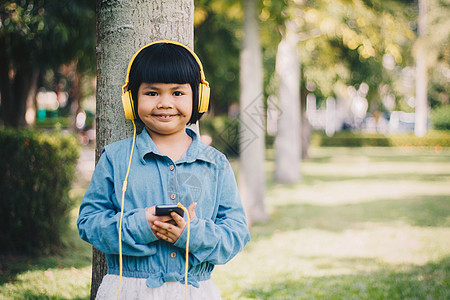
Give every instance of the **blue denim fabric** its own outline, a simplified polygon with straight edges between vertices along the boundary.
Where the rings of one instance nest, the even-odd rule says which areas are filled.
[[[145,128],[136,138],[136,147],[133,155],[125,198],[122,234],[123,260],[123,275],[127,277],[147,278],[147,286],[158,287],[169,281],[184,281],[185,253],[187,234],[186,228],[175,244],[168,243],[157,238],[151,230],[146,218],[145,208],[160,204],[175,204],[180,202],[187,208],[192,202],[197,202],[195,219],[191,221],[189,269],[188,283],[198,288],[198,281],[208,280],[215,264],[225,264],[244,248],[250,237],[245,214],[231,166],[225,156],[215,149],[202,143],[194,131],[187,129],[187,133],[192,137],[193,141],[186,153],[176,162],[159,152]],[[130,138],[106,146],[103,150],[80,208],[77,224],[81,238],[106,254],[109,274],[119,274],[119,254],[118,232],[123,181],[125,177],[132,142]]]

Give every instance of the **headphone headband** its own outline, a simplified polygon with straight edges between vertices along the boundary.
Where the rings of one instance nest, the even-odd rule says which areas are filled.
[[[189,51],[194,58],[198,64],[200,68],[200,79],[201,83],[202,83],[209,87],[209,83],[206,81],[204,73],[202,64],[200,60],[196,54],[190,48],[185,45],[175,41],[167,40],[159,40],[150,43],[142,47],[134,54],[129,63],[127,69],[126,78],[125,83],[122,88],[123,92],[128,88],[130,70],[133,63],[138,54],[144,49],[152,45],[162,43],[167,43],[176,45],[180,46]]]

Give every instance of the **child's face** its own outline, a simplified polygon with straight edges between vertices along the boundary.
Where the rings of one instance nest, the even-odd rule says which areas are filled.
[[[147,129],[151,132],[163,135],[169,135],[185,131],[186,125],[191,118],[193,101],[193,94],[190,84],[164,83],[142,83],[139,88],[138,93],[138,114]]]

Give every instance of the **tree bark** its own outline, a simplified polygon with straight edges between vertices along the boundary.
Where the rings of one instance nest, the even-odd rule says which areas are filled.
[[[275,179],[279,182],[283,182],[287,183],[299,180],[301,176],[300,170],[301,154],[301,121],[300,98],[300,66],[299,55],[297,49],[297,35],[290,27],[288,20],[286,23],[286,31],[278,47],[276,59],[276,72],[279,80],[278,99],[279,109],[281,113],[278,120],[278,129],[275,142]]]
[[[248,220],[250,224],[260,221],[266,221],[268,218],[264,204],[265,190],[265,120],[264,99],[262,58],[259,37],[259,31],[257,9],[257,1],[253,0],[244,0],[244,33],[243,46],[241,54],[241,64],[240,85],[241,89],[240,102],[240,162],[241,170],[239,176],[239,186],[242,198],[246,211]]]
[[[143,46],[153,41],[165,39],[178,41],[192,48],[193,44],[193,17],[194,7],[193,0],[157,0],[153,1],[131,0],[97,0],[96,12],[97,16],[97,45],[96,49],[97,59],[97,113],[96,120],[97,128],[96,163],[104,146],[111,143],[131,136],[133,131],[131,122],[125,119],[121,101],[122,86],[125,80],[127,66],[133,54]],[[91,294],[91,299],[95,299],[98,288],[107,270],[104,254],[93,248],[93,260]]]

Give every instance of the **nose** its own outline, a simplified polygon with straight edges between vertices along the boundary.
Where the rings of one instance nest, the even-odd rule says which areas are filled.
[[[164,93],[160,95],[159,100],[157,106],[158,109],[164,109],[173,108],[173,104],[170,95]]]

